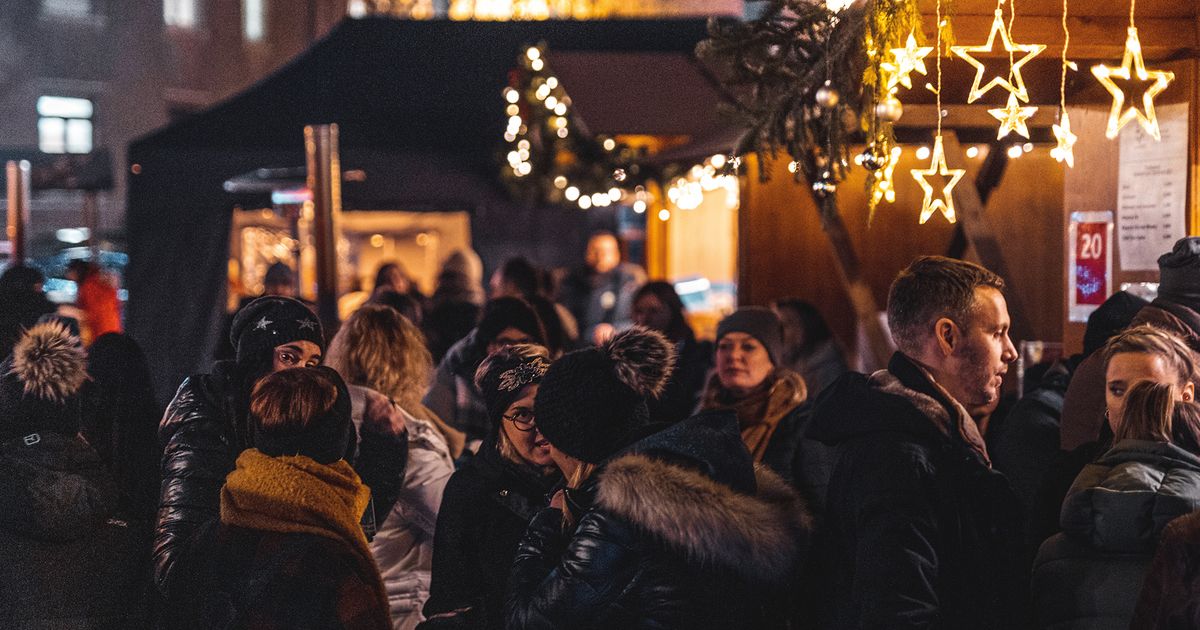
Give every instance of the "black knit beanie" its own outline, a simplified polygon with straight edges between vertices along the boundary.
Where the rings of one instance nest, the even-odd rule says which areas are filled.
[[[781,321],[776,313],[770,309],[756,306],[742,307],[725,318],[718,325],[717,338],[718,343],[727,333],[738,332],[750,335],[759,341],[765,348],[773,365],[779,365],[783,354],[783,331]]]
[[[546,334],[542,323],[533,307],[523,300],[515,297],[503,297],[487,302],[477,328],[476,339],[478,343],[484,346],[490,343],[507,328],[515,328],[525,333],[537,344],[546,345]]]
[[[294,341],[311,341],[324,351],[325,341],[322,326],[314,313],[300,301],[291,298],[276,296],[266,296],[254,300],[237,313],[231,325],[230,339],[235,350],[237,363],[244,366],[261,364],[264,356],[269,356],[275,347]]]
[[[543,379],[535,400],[535,413],[539,430],[556,449],[584,462],[598,464],[642,436],[641,429],[650,421],[646,399],[660,395],[674,367],[675,355],[674,346],[660,333],[639,326],[614,335],[605,345],[571,352],[552,364]]]
[[[323,464],[331,464],[346,457],[355,439],[351,415],[352,405],[348,387],[336,371],[326,366],[320,366],[313,368],[298,368],[318,371],[333,382],[337,390],[337,397],[330,409],[314,418],[303,428],[277,428],[265,432],[258,419],[253,420],[254,446],[264,454],[274,457],[293,455],[303,455]]]
[[[1178,240],[1171,251],[1159,257],[1160,281],[1158,294],[1161,298],[1196,309],[1200,307],[1200,237],[1189,236]]]
[[[1109,339],[1129,326],[1136,315],[1149,302],[1125,291],[1118,291],[1111,296],[1101,305],[1089,315],[1083,340],[1083,350],[1085,355],[1089,355],[1103,347]]]
[[[52,321],[36,324],[23,334],[14,347],[11,355],[0,364],[0,441],[43,432],[73,435],[79,431],[81,420],[81,390],[88,377],[86,369],[86,354],[78,337],[71,334],[68,328],[60,322]]]
[[[475,384],[482,394],[487,407],[487,414],[494,432],[499,428],[503,414],[513,402],[520,398],[528,386],[541,383],[549,367],[548,352],[543,346],[524,344],[501,349],[489,357],[481,364],[475,378]]]

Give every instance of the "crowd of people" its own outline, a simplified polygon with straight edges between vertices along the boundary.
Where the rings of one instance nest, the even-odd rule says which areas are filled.
[[[896,275],[887,299],[887,323],[897,350],[884,370],[854,373],[816,305],[793,299],[737,309],[720,320],[713,341],[698,340],[676,289],[624,261],[615,235],[599,232],[589,240],[585,264],[559,280],[523,257],[504,261],[487,282],[477,256],[465,251],[451,258],[428,298],[397,264],[384,265],[361,305],[332,331],[298,298],[287,266],[273,267],[267,295],[244,302],[226,324],[229,342],[206,372],[185,379],[164,409],[150,388],[150,367],[133,339],[114,330],[82,338],[74,319],[45,300],[35,271],[16,266],[0,277],[1,340],[10,346],[0,372],[0,628],[366,629],[671,628],[831,629],[852,628],[1200,628],[1200,410],[1200,238],[1184,238],[1159,259],[1161,280],[1154,302],[1118,291],[1090,317],[1082,353],[1029,372],[1022,393],[1004,385],[1015,359],[1003,279],[973,262],[921,256]]]

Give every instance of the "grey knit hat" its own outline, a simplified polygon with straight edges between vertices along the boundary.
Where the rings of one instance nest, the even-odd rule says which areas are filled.
[[[718,324],[717,335],[717,343],[728,333],[737,332],[748,334],[758,340],[765,348],[773,365],[778,365],[783,354],[783,330],[781,321],[776,313],[768,308],[756,306],[742,307],[725,318]]]

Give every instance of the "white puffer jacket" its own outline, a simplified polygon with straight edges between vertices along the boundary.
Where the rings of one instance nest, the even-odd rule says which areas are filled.
[[[385,407],[401,417],[408,433],[409,454],[403,487],[390,513],[381,525],[370,546],[381,574],[388,596],[394,630],[410,630],[424,620],[421,610],[429,592],[434,530],[445,486],[455,468],[445,438],[431,422],[415,417],[393,403]],[[352,415],[356,427],[361,426],[365,414],[381,407],[376,404],[383,395],[373,390],[351,385]]]

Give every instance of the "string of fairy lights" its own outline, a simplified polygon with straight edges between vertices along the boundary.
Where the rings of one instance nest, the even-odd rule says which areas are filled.
[[[866,147],[853,161],[868,171],[866,182],[870,207],[897,201],[894,173],[903,152],[892,130],[904,113],[903,94],[917,87],[915,75],[928,76],[932,64],[935,75],[923,87],[935,95],[936,125],[931,151],[925,146],[917,151],[918,160],[930,159],[928,168],[912,168],[909,173],[924,193],[918,219],[923,224],[939,212],[950,224],[956,221],[953,191],[967,171],[948,168],[943,137],[943,57],[961,59],[975,70],[965,103],[973,104],[998,88],[1005,97],[1005,105],[986,109],[997,122],[996,141],[1015,136],[1026,139],[1008,152],[1014,157],[1031,150],[1030,120],[1038,111],[1023,74],[1028,63],[1046,50],[1045,43],[1020,43],[1013,35],[1018,16],[1017,0],[997,0],[987,37],[984,43],[957,45],[949,34],[952,21],[941,0],[936,1],[934,45],[924,45],[917,0],[826,0],[825,81],[810,92],[821,126],[818,167],[838,151],[831,131],[846,112],[846,105],[831,80],[838,69],[830,52],[840,15],[856,4],[865,4],[866,29],[857,36],[866,38],[866,66],[862,83],[861,111],[852,111],[866,137]],[[570,97],[545,60],[545,47],[529,46],[520,57],[523,74],[503,92],[508,121],[504,133],[507,180],[528,183],[535,179],[544,197],[588,209],[626,203],[640,214],[659,206],[658,219],[668,220],[671,209],[690,210],[700,207],[709,193],[724,191],[726,204],[736,208],[739,191],[737,175],[742,156],[718,154],[672,173],[648,173],[643,167],[645,152],[612,137],[592,136],[574,115]],[[1090,73],[1113,97],[1105,133],[1113,140],[1134,119],[1151,138],[1162,140],[1154,101],[1175,79],[1173,72],[1147,67],[1136,27],[1136,0],[1130,0],[1124,52],[1120,65],[1096,64]],[[1049,155],[1069,169],[1075,166],[1074,147],[1079,137],[1072,129],[1067,106],[1067,73],[1078,68],[1070,58],[1069,2],[1062,0],[1061,25],[1063,35],[1056,120],[1051,129],[1056,143]],[[813,193],[821,198],[836,192],[846,161],[831,167],[804,171],[812,180]],[[766,146],[788,147],[793,156],[787,169],[799,178],[803,157],[795,149],[809,146],[782,138]],[[980,58],[1008,54],[1008,67],[993,71]],[[648,179],[653,176],[661,185],[661,200],[651,193]],[[753,24],[740,31],[746,40],[754,38]],[[969,147],[967,157],[978,155],[978,148]],[[776,114],[762,107],[761,116]],[[813,0],[786,0],[799,4]]]

